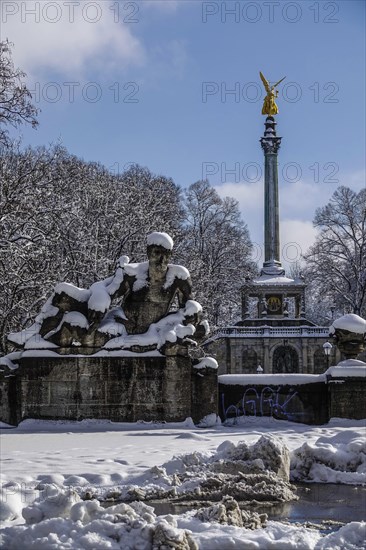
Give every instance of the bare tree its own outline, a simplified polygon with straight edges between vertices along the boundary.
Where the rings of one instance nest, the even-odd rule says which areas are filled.
[[[36,117],[39,111],[31,102],[32,96],[23,80],[26,76],[26,73],[14,67],[11,52],[12,43],[7,40],[0,42],[0,144],[7,144],[9,140],[8,131],[6,127],[10,125],[16,128],[25,123],[31,124],[32,127],[36,127],[38,123]]]
[[[61,146],[21,150],[13,145],[1,149],[0,165],[0,350],[7,351],[6,334],[10,331],[25,328],[30,324],[57,282],[67,281],[80,286],[88,286],[100,278],[108,276],[114,268],[115,262],[121,254],[128,254],[132,261],[140,261],[146,252],[146,234],[154,230],[166,230],[174,236],[178,235],[182,217],[179,189],[171,179],[151,174],[147,169],[136,166],[117,177],[97,163],[87,163],[70,154]]]
[[[314,220],[314,225],[321,230],[315,243],[304,257],[306,264],[305,273],[314,293],[319,301],[326,300],[339,310],[349,311],[364,316],[366,312],[366,188],[357,193],[347,187],[341,186],[336,190],[328,204],[321,208],[317,209]]]
[[[184,263],[190,270],[197,299],[202,303],[212,325],[232,323],[239,314],[240,304],[240,290],[247,276],[254,273],[255,269],[254,263],[250,261],[251,245],[248,229],[241,219],[237,201],[227,197],[222,199],[206,180],[197,182],[190,186],[186,192],[184,234],[182,253]]]

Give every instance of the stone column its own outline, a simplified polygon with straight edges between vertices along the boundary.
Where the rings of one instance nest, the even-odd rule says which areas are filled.
[[[269,340],[270,339],[266,338],[263,341],[264,353],[263,358],[263,362],[262,366],[264,369],[264,373],[269,374],[267,373],[272,373],[272,364],[270,364],[269,344]]]
[[[301,360],[301,368],[300,372],[304,374],[305,374],[309,373],[308,368],[308,342],[306,338],[302,338],[300,342],[301,342],[302,355]]]
[[[265,259],[262,270],[265,274],[274,275],[285,274],[281,265],[280,258],[279,217],[278,173],[277,156],[280,146],[282,138],[276,136],[276,123],[273,116],[267,116],[265,123],[265,132],[260,141],[265,157],[265,244]]]

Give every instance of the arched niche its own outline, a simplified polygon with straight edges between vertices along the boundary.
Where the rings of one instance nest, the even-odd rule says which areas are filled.
[[[272,371],[274,374],[278,374],[299,373],[299,357],[297,351],[294,347],[287,345],[280,345],[274,350],[272,362]]]

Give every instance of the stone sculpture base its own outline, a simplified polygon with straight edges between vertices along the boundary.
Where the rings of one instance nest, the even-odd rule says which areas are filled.
[[[63,356],[61,357],[32,357],[21,358],[18,370],[3,373],[0,383],[1,420],[14,425],[27,418],[80,420],[89,418],[106,419],[117,422],[156,421],[178,422],[190,417],[197,423],[206,415],[217,412],[217,371],[207,368],[198,370],[194,369],[190,358],[181,356],[85,357]]]
[[[334,372],[328,381],[329,395],[329,417],[342,418],[349,418],[361,420],[366,418],[366,377],[348,377],[338,376]]]

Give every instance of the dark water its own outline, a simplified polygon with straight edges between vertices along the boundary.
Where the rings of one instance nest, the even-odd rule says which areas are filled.
[[[268,511],[269,519],[278,520],[287,519],[291,521],[306,522],[306,521],[315,522],[326,520],[332,520],[347,523],[353,521],[364,521],[366,518],[366,487],[334,484],[296,484],[299,500],[285,503],[277,505]]]
[[[331,484],[299,484],[295,484],[299,500],[283,503],[277,503],[273,505],[260,504],[256,506],[250,506],[246,503],[238,503],[244,509],[268,514],[269,520],[286,521],[304,523],[309,522],[317,524],[329,520],[336,522],[345,523],[353,521],[366,521],[366,487],[358,486]],[[150,501],[145,503],[154,508],[157,515],[174,514],[180,514],[196,508],[206,506],[208,503],[198,502],[184,502]]]

